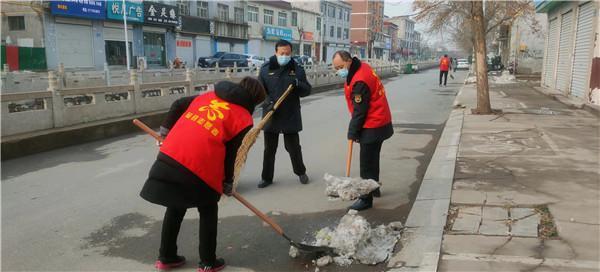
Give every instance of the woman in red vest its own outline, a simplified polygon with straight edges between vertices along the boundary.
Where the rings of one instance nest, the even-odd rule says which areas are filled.
[[[348,131],[348,139],[360,143],[360,178],[379,181],[380,153],[383,141],[391,137],[393,133],[391,114],[383,85],[371,67],[366,63],[361,62],[357,57],[352,58],[348,51],[337,51],[333,57],[333,67],[337,70],[337,74],[345,79],[344,89],[348,109],[352,116]],[[378,189],[373,192],[358,199],[349,209],[364,210],[372,207],[373,197],[380,197],[380,190]]]
[[[160,270],[182,266],[185,262],[185,257],[177,255],[177,238],[182,221],[188,208],[197,208],[200,214],[199,243],[199,251],[200,259],[198,272],[212,272],[221,270],[225,265],[224,260],[215,256],[216,247],[218,212],[218,202],[222,194],[231,195],[234,164],[237,151],[245,134],[249,131],[253,123],[252,114],[256,105],[264,100],[266,93],[259,81],[246,76],[239,84],[223,81],[215,84],[215,90],[196,96],[181,98],[173,103],[165,120],[159,130],[164,139],[156,160],[149,172],[149,176],[140,194],[146,200],[166,207],[162,228],[159,255],[155,265]]]
[[[440,70],[439,85],[441,88],[442,84],[442,76],[444,80],[443,82],[443,86],[445,87],[447,82],[448,72],[451,68],[452,67],[450,59],[449,59],[447,54],[445,54],[440,60],[439,68]]]

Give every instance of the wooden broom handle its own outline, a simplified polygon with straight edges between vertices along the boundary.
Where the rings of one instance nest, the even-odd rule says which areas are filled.
[[[348,140],[348,149],[346,167],[346,177],[350,177],[351,163],[352,159],[353,147],[353,140]]]
[[[163,140],[163,138],[155,131],[146,125],[141,121],[137,119],[133,119],[133,123],[137,126],[156,139],[157,141],[162,142]]]
[[[244,198],[236,192],[232,192],[232,196],[235,198],[254,213],[265,222],[269,224],[275,231],[281,235],[284,235],[283,229],[269,217],[263,213],[255,207]]]

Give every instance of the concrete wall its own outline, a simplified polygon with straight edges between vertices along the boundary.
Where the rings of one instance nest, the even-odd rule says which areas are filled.
[[[1,38],[4,44],[17,45],[25,47],[44,47],[44,26],[43,26],[41,13],[36,12],[36,9],[41,12],[42,8],[23,1],[0,1],[0,10],[2,11],[1,22]],[[9,31],[8,16],[24,16],[25,26],[25,30],[15,31]],[[22,45],[23,43],[27,44],[32,39],[32,45]],[[10,39],[10,43],[6,42]]]

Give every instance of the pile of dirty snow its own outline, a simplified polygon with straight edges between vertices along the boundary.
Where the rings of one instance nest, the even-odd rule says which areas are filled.
[[[372,229],[370,224],[354,210],[349,210],[347,214],[341,218],[339,224],[333,229],[327,227],[320,230],[316,235],[314,245],[332,247],[336,256],[323,256],[315,261],[316,266],[324,266],[333,263],[340,266],[346,266],[350,265],[354,262],[365,264],[374,265],[383,262],[388,259],[400,237],[403,227],[401,222],[393,222],[387,225],[380,225]],[[290,256],[297,257],[297,251],[293,246],[290,250]]]
[[[339,177],[330,175],[326,173],[324,176],[325,181],[327,182],[327,186],[325,190],[326,195],[335,198],[339,198],[343,200],[354,200],[361,196],[361,195],[365,195],[380,187],[380,184],[374,180],[370,179],[366,179],[346,177]]]
[[[510,74],[510,72],[505,70],[505,71],[502,72],[501,76],[490,76],[490,81],[491,83],[500,84],[516,83],[516,78],[515,76]]]

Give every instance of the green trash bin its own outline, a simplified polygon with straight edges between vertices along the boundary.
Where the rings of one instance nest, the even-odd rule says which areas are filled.
[[[412,65],[413,64],[409,63],[407,64],[406,65],[405,70],[405,74],[409,74],[413,73],[413,70]]]

